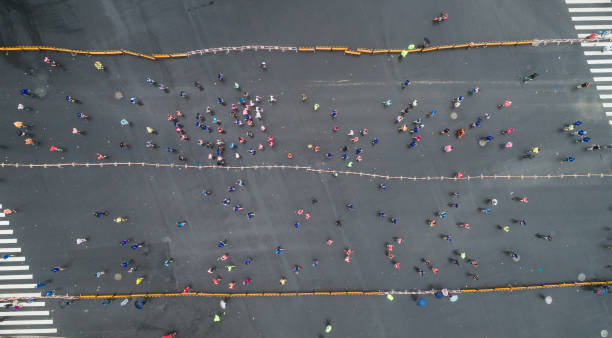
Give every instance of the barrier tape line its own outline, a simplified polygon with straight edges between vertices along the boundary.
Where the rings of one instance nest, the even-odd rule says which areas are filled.
[[[597,38],[569,39],[542,39],[507,41],[479,42],[474,42],[407,49],[383,49],[357,48],[352,50],[344,46],[319,46],[309,47],[254,45],[208,48],[178,53],[166,53],[146,54],[123,49],[117,50],[80,50],[47,46],[6,46],[0,47],[0,51],[9,52],[44,51],[52,51],[65,53],[69,53],[73,55],[130,55],[151,60],[159,60],[183,58],[187,58],[197,55],[251,51],[260,51],[301,52],[310,53],[319,51],[340,52],[346,55],[353,55],[358,56],[362,54],[376,55],[381,54],[422,53],[454,49],[462,49],[529,45],[534,46],[546,46],[550,44],[570,44],[585,42],[612,41],[612,38],[607,38],[595,37]]]
[[[316,169],[309,166],[267,165],[241,166],[194,165],[170,163],[128,162],[120,162],[78,163],[74,162],[70,163],[45,163],[41,164],[25,163],[0,163],[0,168],[57,168],[84,167],[88,168],[95,167],[118,167],[122,166],[133,167],[178,168],[183,169],[202,169],[225,170],[266,169],[292,169],[321,174],[365,176],[372,178],[377,178],[389,180],[415,181],[463,181],[493,179],[518,179],[522,180],[529,179],[554,179],[577,178],[605,178],[612,177],[612,172],[608,173],[585,173],[563,174],[533,175],[497,175],[457,176],[394,176],[360,172],[329,169]]]
[[[241,297],[276,297],[299,296],[374,296],[397,295],[431,295],[444,289],[433,289],[429,290],[389,290],[367,291],[298,291],[294,292],[290,291],[268,292],[238,292],[234,293],[226,292],[169,292],[159,293],[91,294],[82,294],[78,296],[68,295],[39,296],[35,297],[10,297],[0,298],[0,301],[7,301],[23,299],[55,299],[78,300],[107,299],[132,298],[151,298],[174,297],[226,297],[230,298]],[[464,289],[446,289],[449,294],[507,292],[522,291],[542,289],[589,286],[600,286],[612,284],[612,280],[604,281],[572,282],[565,282],[550,284],[542,284],[488,288]]]

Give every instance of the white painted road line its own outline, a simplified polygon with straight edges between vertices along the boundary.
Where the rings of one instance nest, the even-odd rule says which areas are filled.
[[[36,288],[37,284],[0,284],[0,289],[29,289]]]
[[[25,261],[25,257],[9,257],[5,259],[0,257],[0,263],[9,262],[21,262]]]
[[[596,59],[594,60],[587,60],[587,64],[612,64],[612,59]]]
[[[21,298],[25,298],[40,297],[41,295],[41,293],[39,292],[37,293],[0,293],[0,298],[9,298],[14,297]]]
[[[607,82],[612,81],[612,77],[595,77],[592,79],[596,82]]]
[[[11,229],[7,229],[9,230],[0,230],[0,235],[9,235],[13,234],[13,230]]]
[[[600,94],[599,96],[601,97],[599,98],[603,100],[608,99],[612,99],[612,94]]]
[[[23,325],[49,325],[53,324],[53,320],[7,320],[0,322],[0,326],[4,326]]]
[[[612,120],[609,120],[609,124],[612,125]]]
[[[577,30],[590,30],[594,31],[599,30],[608,30],[612,29],[612,25],[576,25],[575,28]]]
[[[602,104],[604,108],[608,108],[612,107],[612,103],[604,103]]]
[[[0,220],[0,225],[9,225],[9,221],[7,220],[2,220],[1,222]]]
[[[30,303],[23,301],[25,302],[20,302],[18,305],[22,307],[43,307],[45,306],[45,302],[28,302]],[[5,303],[0,303],[0,307],[3,307],[8,305],[12,305],[12,303],[8,303],[4,302]]]
[[[18,335],[29,334],[52,334],[57,333],[57,329],[53,328],[49,328],[51,329],[14,329],[0,330],[0,335],[15,335],[20,334]]]
[[[33,275],[31,274],[26,274],[22,275],[0,275],[0,280],[12,280],[29,279],[33,279]]]
[[[21,248],[0,248],[0,253],[19,253],[21,252]]]
[[[605,21],[612,20],[612,16],[581,16],[579,17],[571,17],[571,20],[574,21]]]
[[[610,2],[610,0],[565,0],[566,4],[609,4]]]
[[[0,312],[0,317],[6,317],[31,316],[47,316],[49,315],[49,311],[13,311],[9,312]]]
[[[5,213],[0,213],[0,217],[5,217]]]
[[[601,85],[600,87],[599,85],[595,87],[597,88],[595,89],[603,91],[609,90],[612,90],[612,86]]]
[[[19,265],[17,266],[0,266],[0,271],[22,271],[29,270],[29,266],[27,265]]]
[[[593,73],[608,73],[612,72],[612,68],[592,68],[589,70]]]
[[[601,51],[584,51],[585,56],[607,56],[612,55],[612,51],[603,51],[599,50]]]
[[[569,12],[571,13],[586,12],[612,12],[612,7],[581,7],[579,8],[569,8]]]
[[[611,115],[612,117],[612,112],[605,112],[606,116],[610,117]]]
[[[0,244],[8,244],[17,243],[17,239],[0,239]]]

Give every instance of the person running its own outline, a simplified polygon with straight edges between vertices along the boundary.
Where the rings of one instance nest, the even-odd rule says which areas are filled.
[[[506,99],[503,103],[498,105],[497,107],[498,109],[507,108],[510,106],[511,106],[512,102],[510,100]]]
[[[520,256],[517,252],[513,251],[511,251],[510,253],[509,251],[509,256],[512,257],[513,261],[518,262],[520,260]]]
[[[543,239],[547,240],[548,241],[552,241],[552,236],[550,235],[536,234],[537,237]]]
[[[470,224],[468,223],[458,223],[458,226],[467,230],[470,230],[471,228]]]
[[[538,74],[534,72],[535,73],[532,73],[528,75],[523,77],[523,83],[525,82],[534,80],[539,74]]]
[[[587,82],[582,83],[576,86],[577,89],[582,88],[586,88],[590,87],[591,83],[587,81]]]

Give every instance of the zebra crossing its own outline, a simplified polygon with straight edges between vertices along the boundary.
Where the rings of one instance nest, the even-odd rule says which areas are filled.
[[[596,89],[602,102],[602,107],[606,110],[605,114],[608,119],[609,124],[612,125],[612,41],[598,41],[594,42],[582,42],[581,46],[584,50],[584,54],[587,59],[587,63],[593,76],[593,81]],[[577,32],[578,38],[587,38],[591,33],[595,33],[603,31],[612,31],[612,1],[610,0],[565,0],[573,23]],[[612,32],[606,36],[612,38]]]
[[[22,255],[22,250],[17,245],[17,238],[12,238],[13,230],[9,228],[10,223],[5,214],[0,212],[0,299],[8,299],[16,297],[24,298],[39,297],[41,292],[31,292],[36,289],[37,284],[33,282],[34,276],[29,273],[29,265],[25,265],[26,257]],[[20,310],[12,310],[13,302],[0,302],[0,336],[12,336],[56,334],[58,329],[52,327],[54,323],[49,311],[44,309],[46,305],[44,301],[25,301],[18,303]]]

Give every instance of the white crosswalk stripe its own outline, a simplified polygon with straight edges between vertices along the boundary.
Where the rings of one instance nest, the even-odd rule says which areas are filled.
[[[0,266],[0,271],[18,271],[29,270],[29,266],[27,265],[19,265],[17,266]]]
[[[49,329],[14,329],[4,330],[0,329],[0,335],[15,335],[20,334],[18,335],[31,334],[52,334],[57,333],[57,329],[53,328]]]
[[[11,262],[21,262],[25,261],[25,257],[10,257],[6,258],[0,257],[0,263]]]
[[[612,44],[612,42],[585,42],[581,43],[582,48],[583,47],[602,47],[611,46]]]
[[[612,37],[612,29],[612,1],[608,0],[565,0],[572,21],[577,32],[578,38],[588,39],[592,33],[600,34],[596,37]],[[596,83],[595,89],[600,92],[599,97],[602,103],[602,108],[612,108],[612,83],[608,84],[601,84],[603,83],[612,82],[612,76],[605,75],[612,75],[612,62],[612,41],[594,41],[592,42],[582,42],[581,47],[585,49],[584,54],[591,73],[594,75],[604,75],[602,76],[594,76],[592,81]],[[612,125],[612,112],[606,112],[605,115],[610,125]]]
[[[48,325],[53,324],[53,320],[5,320],[0,322],[0,326],[25,325]]]
[[[609,4],[610,2],[610,0],[566,0],[566,4]]]
[[[583,12],[589,13],[594,12],[592,13],[599,12],[612,12],[612,7],[583,7],[579,8],[569,8],[569,12],[572,13],[585,13]]]
[[[38,292],[33,292],[35,293],[0,293],[0,298],[4,298],[21,297],[25,298],[40,297],[42,293]]]
[[[0,284],[0,289],[31,289],[36,288],[36,284],[29,283],[31,284]]]
[[[587,64],[612,64],[612,59],[599,59],[597,60],[587,60]]]
[[[22,302],[18,303],[19,306],[24,307],[43,307],[45,306],[45,302],[37,302],[31,301],[33,302]],[[1,304],[0,302],[0,307],[8,306],[13,304],[11,303],[2,302]]]
[[[33,279],[33,275],[32,274],[14,275],[1,275],[0,273],[0,280],[10,280],[29,279]]]
[[[612,16],[582,16],[578,17],[571,17],[572,21],[605,21],[612,20]]]
[[[608,56],[612,55],[612,51],[603,51],[600,49],[601,50],[591,51],[584,51],[585,56]]]
[[[49,311],[24,311],[14,312],[4,311],[0,311],[0,317],[8,317],[29,316],[47,316],[49,315]]]
[[[607,30],[612,29],[612,25],[575,25],[575,29],[578,30],[587,30],[592,31],[603,30]]]
[[[34,336],[50,334],[56,334],[58,330],[54,327],[54,322],[49,311],[45,309],[46,303],[37,298],[48,290],[44,285],[38,290],[39,281],[35,280],[33,274],[29,273],[29,265],[24,264],[27,260],[21,248],[16,246],[17,240],[14,230],[10,228],[9,215],[0,212],[0,217],[6,217],[0,221],[0,298],[5,299],[17,298],[16,303],[4,301],[0,303],[0,336]]]

